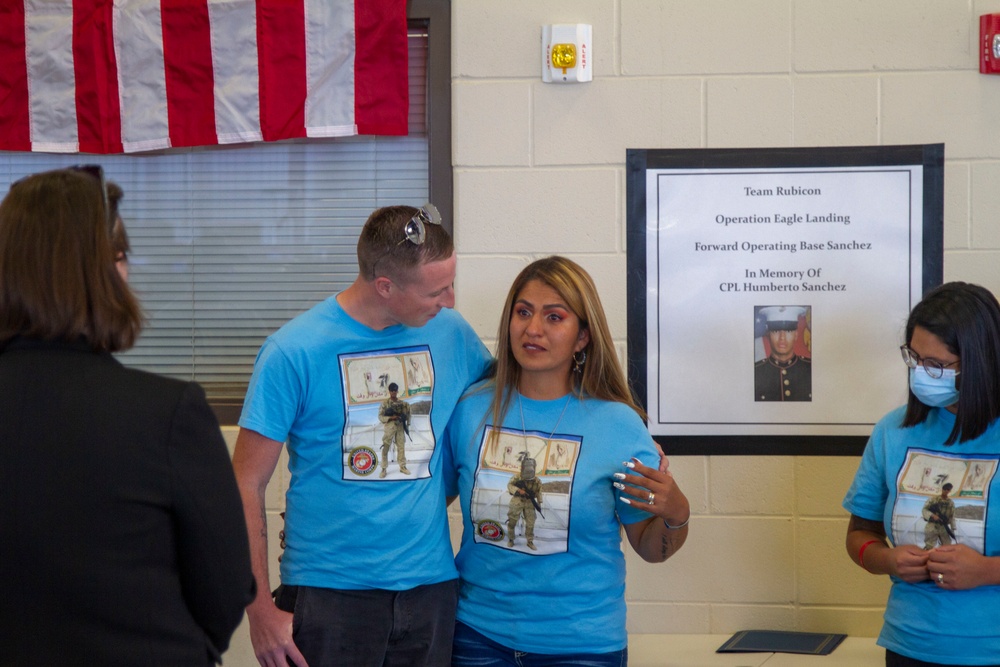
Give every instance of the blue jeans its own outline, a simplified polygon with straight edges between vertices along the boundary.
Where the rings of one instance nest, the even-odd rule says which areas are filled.
[[[608,653],[579,653],[555,655],[524,652],[509,648],[492,640],[461,622],[456,622],[451,662],[454,667],[626,667],[628,660],[628,648]]]
[[[457,599],[458,581],[453,580],[402,591],[378,590],[338,590],[304,586],[283,586],[276,591],[277,607],[293,612],[293,641],[312,667],[408,667],[416,665],[432,667],[447,667],[450,663]]]

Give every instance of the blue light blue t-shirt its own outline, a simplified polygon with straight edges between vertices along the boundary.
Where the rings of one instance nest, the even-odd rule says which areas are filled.
[[[658,465],[659,457],[651,437],[638,415],[624,404],[571,395],[548,402],[521,398],[522,413],[515,395],[496,444],[486,441],[490,391],[473,392],[457,406],[446,437],[445,473],[450,484],[449,495],[459,494],[465,523],[457,563],[461,581],[457,619],[509,648],[545,654],[600,653],[622,650],[626,645],[625,563],[620,527],[649,518],[650,513],[622,503],[612,485],[615,472],[629,472],[622,464],[633,456],[650,466]],[[541,482],[541,496],[534,524],[534,551],[527,547],[525,517],[519,516],[512,536],[509,527],[512,497],[510,482],[520,480],[521,460],[527,457],[535,462],[535,475]]]
[[[950,495],[956,507],[956,540],[987,556],[1000,556],[1000,505],[996,501],[998,468],[1000,464],[1000,421],[994,422],[980,438],[947,446],[943,445],[955,424],[955,415],[943,408],[932,408],[925,422],[909,428],[900,427],[906,408],[897,408],[877,423],[867,444],[857,473],[843,503],[844,509],[865,520],[882,521],[893,545],[914,544],[924,548],[926,522],[921,512],[927,500],[939,494],[945,482],[954,485]],[[961,591],[943,590],[930,581],[913,584],[893,578],[878,644],[901,655],[929,662],[963,665],[992,665],[1000,661],[1000,586],[992,585]]]
[[[286,499],[286,545],[280,567],[282,583],[338,589],[370,589],[402,590],[455,578],[441,474],[441,447],[437,446],[456,403],[465,389],[484,374],[492,358],[478,337],[457,312],[446,308],[421,328],[396,325],[378,332],[352,319],[332,296],[286,324],[266,341],[258,354],[239,425],[288,445],[290,479]],[[396,383],[399,399],[408,402],[411,414],[404,443],[405,466],[394,441],[383,447],[386,427],[378,418],[379,407],[389,396],[388,385]]]

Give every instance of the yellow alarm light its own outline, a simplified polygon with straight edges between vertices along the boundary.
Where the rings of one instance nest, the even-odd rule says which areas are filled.
[[[553,67],[561,69],[565,75],[567,68],[572,68],[576,66],[576,49],[575,44],[565,43],[553,44],[551,52],[551,59]]]
[[[588,82],[592,80],[593,53],[592,48],[593,37],[592,26],[588,24],[554,24],[542,26],[540,59],[542,80],[545,83],[575,83]]]

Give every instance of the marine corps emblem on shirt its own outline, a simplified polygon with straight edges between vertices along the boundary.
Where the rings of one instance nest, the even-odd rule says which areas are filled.
[[[502,526],[495,521],[489,519],[485,519],[477,522],[477,531],[480,536],[487,540],[494,542],[501,541],[504,537],[504,531]]]
[[[351,450],[349,456],[349,462],[351,470],[356,474],[362,476],[366,476],[375,471],[377,458],[375,452],[372,448],[365,446],[360,446]]]

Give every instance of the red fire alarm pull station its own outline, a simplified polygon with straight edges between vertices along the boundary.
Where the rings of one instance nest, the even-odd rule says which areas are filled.
[[[1000,13],[980,15],[980,31],[981,41],[980,64],[980,72],[986,74],[1000,74]]]

